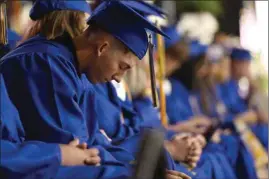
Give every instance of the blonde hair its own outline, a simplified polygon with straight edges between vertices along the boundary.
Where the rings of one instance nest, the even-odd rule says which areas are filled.
[[[29,28],[26,31],[23,36],[23,40],[21,41],[24,41],[40,33],[46,36],[48,40],[50,40],[54,39],[59,36],[63,35],[64,32],[68,32],[71,37],[73,38],[79,35],[83,32],[86,27],[85,13],[84,12],[68,10],[63,10],[59,11],[54,11],[49,13],[45,15],[40,19],[36,21],[33,21]]]

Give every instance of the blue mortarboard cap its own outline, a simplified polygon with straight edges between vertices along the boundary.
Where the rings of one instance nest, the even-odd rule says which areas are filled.
[[[154,5],[148,3],[141,0],[113,0],[116,1],[120,1],[125,5],[131,8],[139,13],[144,16],[153,15],[163,17],[165,14],[165,12],[160,8]],[[102,0],[105,1],[112,1],[110,0]]]
[[[251,56],[250,51],[246,50],[247,49],[237,48],[233,48],[231,52],[231,55],[230,56],[232,60],[248,61],[250,61],[252,59]]]
[[[75,10],[84,12],[90,14],[91,12],[91,10],[89,4],[84,0],[77,1],[71,0],[35,0],[33,6],[30,11],[30,17],[32,20],[36,20],[41,18],[42,17],[46,14],[53,11],[62,10]]]
[[[140,59],[144,57],[148,48],[148,37],[146,29],[158,33],[167,37],[165,33],[164,33],[137,12],[132,9],[124,4],[120,1],[115,1],[105,1],[96,8],[93,12],[88,20],[88,24],[94,23],[111,34],[113,36],[119,40],[124,44]]]
[[[165,12],[160,8],[154,5],[152,5],[141,0],[136,1],[132,0],[124,0],[123,3],[128,6],[132,8],[138,12],[145,16],[148,15],[154,15],[163,17],[165,14]]]
[[[182,37],[181,36],[180,34],[177,30],[175,26],[166,26],[168,27],[164,27],[162,28],[163,32],[167,34],[170,38],[171,39],[166,38],[165,41],[165,48],[168,48],[174,45],[180,41]]]
[[[191,58],[201,56],[199,55],[205,54],[208,48],[208,46],[206,45],[201,44],[198,40],[194,40],[190,42],[189,49],[189,53]]]

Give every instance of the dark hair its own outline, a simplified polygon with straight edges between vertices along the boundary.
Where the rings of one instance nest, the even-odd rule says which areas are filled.
[[[190,91],[195,89],[196,81],[197,83],[196,75],[196,71],[200,68],[204,61],[205,57],[205,55],[200,55],[202,56],[195,57],[190,59],[182,64],[181,68],[180,68],[176,71],[173,73],[172,77],[178,80]]]
[[[188,54],[188,46],[186,42],[184,41],[178,41],[176,44],[166,49],[166,55],[173,57],[171,58],[177,60],[184,61]]]
[[[202,80],[198,79],[196,73],[201,67],[205,62],[206,58],[205,59],[205,54],[199,56],[189,60],[183,64],[181,68],[176,71],[173,75],[173,79],[174,78],[178,80],[186,87],[188,91],[195,91],[200,93],[201,101],[201,109],[204,113],[209,115],[211,113],[210,108],[212,102],[216,103],[218,99],[217,100],[216,92],[214,86],[215,85],[211,78],[209,76]]]

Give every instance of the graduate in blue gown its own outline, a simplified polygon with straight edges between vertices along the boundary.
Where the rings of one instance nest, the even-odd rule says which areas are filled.
[[[205,115],[195,116],[192,110],[191,105],[189,99],[190,94],[186,87],[184,86],[175,78],[171,75],[184,63],[189,63],[184,56],[182,57],[179,52],[180,46],[180,42],[182,39],[180,35],[177,31],[175,27],[171,26],[164,29],[165,32],[171,36],[174,37],[173,40],[166,40],[166,66],[168,79],[166,80],[165,85],[167,112],[169,119],[170,124],[169,128],[176,131],[184,131],[186,132],[203,134],[208,128],[211,124],[210,120]],[[201,167],[201,163],[205,162],[209,162],[211,164],[207,167],[203,167],[204,170],[210,172],[212,177],[219,178],[223,178],[227,177],[231,178],[235,178],[234,172],[232,170],[228,161],[222,153],[219,147],[215,147],[213,148],[211,144],[208,144],[204,150],[200,160],[200,164],[198,163]],[[192,42],[191,48],[189,48],[189,52],[191,57],[193,58],[201,53],[206,47],[202,46],[196,42]],[[186,77],[186,82],[192,83],[191,78],[187,79]]]
[[[242,111],[244,106],[239,96],[235,95],[237,91],[235,91],[233,85],[229,85],[233,81],[227,81],[230,76],[229,71],[230,71],[229,60],[224,55],[217,60],[211,61],[211,76],[211,83],[216,85],[209,88],[214,93],[213,98],[215,98],[212,103],[211,110],[210,114],[214,117],[218,117],[218,118],[222,119],[223,128],[229,128],[229,130],[235,131],[233,124],[233,120],[244,120],[250,118],[256,118],[252,111],[246,112]],[[239,146],[239,152],[236,158],[234,149],[228,146],[230,144],[226,142],[226,148],[231,159],[237,168],[236,169],[239,178],[257,178],[256,173],[254,166],[254,159],[252,155],[248,151],[245,145],[243,140],[238,139]],[[232,133],[235,139],[239,137],[237,133]],[[222,142],[225,144],[225,140]],[[237,113],[234,111],[238,110]],[[228,140],[227,136],[226,140]],[[225,92],[223,91],[228,90]]]
[[[60,165],[61,161],[61,154],[59,145],[55,144],[48,144],[41,142],[27,142],[22,145],[24,131],[21,122],[20,124],[19,116],[15,108],[10,101],[7,94],[4,83],[1,77],[1,103],[0,107],[1,125],[1,162],[0,169],[1,177],[6,178],[34,178],[34,176],[39,175],[41,176],[41,174],[47,178],[53,177],[56,173]]]
[[[95,100],[91,83],[103,82],[113,79],[119,81],[126,70],[132,67],[136,59],[142,59],[147,49],[148,43],[146,28],[159,33],[163,33],[134,11],[120,2],[112,1],[107,1],[99,6],[88,21],[90,27],[82,34],[72,39],[69,34],[65,33],[52,40],[48,40],[42,33],[35,36],[23,43],[12,52],[8,54],[2,59],[1,66],[1,72],[8,87],[7,90],[20,115],[22,123],[25,129],[27,139],[32,140],[40,140],[48,142],[56,142],[67,143],[76,137],[83,142],[87,142],[88,146],[98,145],[102,161],[102,165],[111,165],[110,171],[104,170],[101,176],[92,174],[91,176],[107,178],[108,177],[116,177],[129,171],[126,164],[134,159],[127,154],[124,156],[122,152],[117,155],[117,151],[123,151],[116,148],[104,149],[102,146],[106,147],[104,136],[99,132],[98,123],[92,118]],[[86,6],[80,6],[67,0],[65,6],[74,10],[84,11]],[[32,10],[30,15],[32,19],[38,19],[40,14]],[[56,1],[52,1],[52,7],[57,7],[57,10],[61,10]],[[40,1],[43,9],[48,6],[45,1]],[[110,22],[108,17],[114,16],[115,22]],[[114,156],[119,157],[122,162],[115,159]],[[131,37],[133,41],[127,41]]]
[[[95,106],[99,106],[99,109],[104,108],[106,109],[106,113],[100,113],[95,117],[99,119],[100,126],[106,133],[111,139],[113,143],[119,146],[124,148],[129,151],[135,156],[138,150],[137,146],[140,138],[140,134],[142,134],[144,128],[160,128],[161,124],[159,125],[155,124],[155,125],[151,122],[145,125],[138,112],[134,109],[132,104],[130,100],[122,101],[118,96],[115,87],[109,82],[106,89],[105,87],[101,88],[101,85],[95,85],[95,88],[98,92],[97,98],[100,103]],[[171,157],[169,157],[169,166],[176,170],[183,172],[195,178],[208,177],[208,174],[203,171],[195,169],[196,175],[194,175],[187,170],[183,165],[177,164],[176,165]],[[139,125],[137,128],[137,133],[134,133],[134,129],[130,120],[132,120]],[[177,151],[183,153],[180,155],[184,155],[183,150],[187,150],[182,147]],[[125,116],[121,121],[121,115]],[[150,119],[160,121],[159,118],[154,119]],[[186,146],[185,142],[181,143]],[[117,134],[114,136],[111,134]],[[115,104],[115,100],[117,103]]]
[[[221,145],[214,145],[221,150],[226,149],[227,153],[233,167],[235,167],[238,178],[257,178],[254,168],[253,158],[248,151],[237,134],[233,135],[221,135]],[[180,72],[175,76],[180,79],[183,84],[192,91],[193,98],[190,98],[190,103],[193,109],[196,114],[205,114],[211,117],[215,117],[223,118],[220,116],[216,116],[217,113],[213,114],[210,111],[209,113],[205,111],[207,109],[204,107],[208,107],[209,110],[212,106],[217,107],[217,105],[213,105],[214,103],[206,105],[203,104],[201,96],[207,94],[197,91],[192,90],[190,89],[195,89],[194,83],[189,81],[184,77],[188,74],[192,76],[196,65],[199,65],[199,60],[197,61],[191,61],[183,66],[184,68],[180,70]],[[209,75],[208,71],[206,69],[204,65],[204,70],[201,66],[199,73],[201,77],[205,77]],[[206,77],[201,84],[200,82],[200,86],[206,86]],[[208,90],[205,88],[203,88],[203,92],[205,92]],[[234,151],[238,150],[238,152],[234,152]],[[199,84],[199,80],[197,84],[195,85]],[[233,151],[232,153],[228,151]],[[222,153],[226,151],[224,150]]]
[[[1,131],[0,135],[1,143],[1,159],[0,172],[2,177],[7,178],[53,178],[61,166],[63,167],[85,165],[85,164],[94,165],[100,162],[96,149],[83,150],[78,148],[78,140],[72,141],[69,145],[50,143],[46,143],[39,141],[25,141],[25,132],[21,123],[18,112],[10,100],[2,75],[0,81],[1,85],[0,96],[1,102],[0,107]]]
[[[250,71],[250,66],[252,58],[249,51],[245,49],[238,48],[234,48],[232,51],[230,56],[231,60],[231,80],[228,81],[221,85],[222,96],[227,96],[224,101],[227,105],[234,115],[242,113],[249,116],[254,116],[251,118],[257,119],[256,122],[246,122],[250,124],[252,130],[259,139],[266,149],[268,149],[268,111],[264,110],[264,107],[259,104],[263,104],[263,100],[262,93],[252,82]]]
[[[107,134],[111,139],[113,143],[120,143],[120,146],[125,148],[133,153],[136,153],[137,149],[135,146],[137,146],[137,140],[139,135],[143,129],[143,127],[155,127],[159,128],[161,125],[158,115],[157,110],[152,108],[152,103],[148,98],[147,104],[137,105],[135,106],[140,108],[140,111],[135,110],[133,105],[129,98],[120,99],[118,96],[123,96],[117,94],[117,88],[110,83],[100,84],[94,86],[98,94],[99,103],[100,109],[103,108],[108,111],[105,113],[98,113],[98,117],[100,126]],[[205,176],[197,175],[196,178],[203,177],[209,177],[207,172]],[[141,109],[145,111],[145,113],[141,115]],[[153,115],[148,115],[150,113]]]

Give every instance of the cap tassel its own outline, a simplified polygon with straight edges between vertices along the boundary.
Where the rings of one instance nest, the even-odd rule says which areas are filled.
[[[157,90],[156,83],[155,72],[154,65],[153,50],[152,37],[150,33],[149,38],[149,58],[150,74],[151,85],[152,97],[153,105],[154,107],[158,107],[159,106],[158,101]]]

